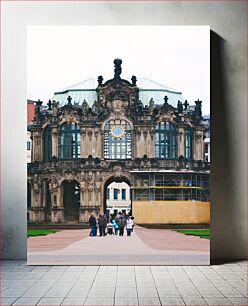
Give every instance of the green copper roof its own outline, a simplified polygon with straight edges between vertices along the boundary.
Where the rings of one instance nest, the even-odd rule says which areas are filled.
[[[158,105],[164,103],[164,96],[167,96],[169,98],[168,103],[176,108],[178,100],[182,102],[184,101],[182,93],[176,90],[148,79],[144,78],[137,78],[137,87],[139,87],[139,99],[144,103],[142,104],[147,105],[152,97],[154,101]],[[61,106],[67,103],[67,99],[70,94],[72,99],[72,103],[78,104],[82,104],[83,100],[86,100],[90,106],[97,100],[97,95],[95,90],[98,85],[97,79],[90,78],[74,85],[65,88],[61,90],[54,93],[53,99],[59,102]]]

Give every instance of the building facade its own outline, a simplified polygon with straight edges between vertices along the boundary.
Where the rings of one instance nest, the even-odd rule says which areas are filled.
[[[131,191],[130,187],[127,183],[123,182],[111,182],[107,188],[106,201],[106,213],[109,215],[113,214],[117,214],[119,212],[123,213],[127,215],[131,212]]]
[[[28,210],[29,222],[34,223],[50,222],[54,223],[87,222],[90,214],[106,213],[108,186],[112,183],[126,183],[132,190],[131,212],[137,223],[209,223],[209,208],[208,189],[209,165],[204,159],[204,134],[205,128],[202,121],[201,101],[196,101],[194,107],[177,99],[182,97],[181,93],[168,88],[156,88],[148,89],[139,87],[136,77],[132,75],[131,82],[121,78],[121,59],[115,59],[114,78],[104,82],[102,76],[98,77],[96,89],[71,87],[55,94],[53,101],[49,101],[45,110],[41,101],[36,101],[34,120],[30,129],[32,141],[31,163],[28,164]],[[161,95],[165,96],[161,102]],[[67,101],[63,98],[67,95]]]
[[[210,163],[210,115],[204,115],[203,118],[205,128],[204,139],[204,153],[205,161]]]

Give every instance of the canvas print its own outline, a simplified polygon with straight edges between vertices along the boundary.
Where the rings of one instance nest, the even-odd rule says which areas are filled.
[[[209,26],[84,26],[30,26],[28,31],[27,148],[27,200],[28,248],[27,252],[28,264],[51,265],[208,265],[210,261],[210,210],[209,187],[210,165],[210,35]]]

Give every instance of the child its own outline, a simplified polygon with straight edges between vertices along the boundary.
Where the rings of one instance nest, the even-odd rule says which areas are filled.
[[[115,233],[116,236],[118,233],[118,225],[114,219],[112,222]]]
[[[107,232],[109,235],[113,235],[113,224],[109,222],[108,224],[107,222]]]

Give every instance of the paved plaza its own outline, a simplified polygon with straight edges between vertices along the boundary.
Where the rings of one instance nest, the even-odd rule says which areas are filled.
[[[28,266],[26,261],[1,261],[1,306],[6,305],[87,305],[137,305],[141,306],[156,305],[234,305],[247,305],[247,262],[238,262],[224,265],[202,266],[87,266]]]
[[[127,237],[126,234],[122,237],[113,235],[108,235],[104,237],[89,237],[89,229],[73,230],[63,230],[59,232],[45,236],[34,237],[28,238],[28,264],[53,265],[131,265],[209,265],[209,257],[210,241],[196,236],[190,236],[167,229],[150,229],[138,226],[135,226],[135,230],[131,237]]]

